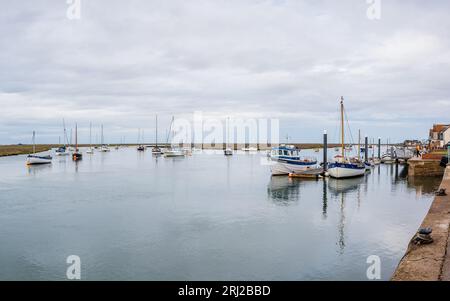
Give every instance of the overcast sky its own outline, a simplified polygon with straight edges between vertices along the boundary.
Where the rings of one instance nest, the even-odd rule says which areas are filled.
[[[72,128],[76,121],[80,124],[82,140],[87,141],[89,122],[93,122],[96,130],[103,122],[108,143],[116,142],[124,135],[129,143],[137,140],[137,128],[145,128],[145,136],[152,140],[155,114],[159,113],[162,136],[172,116],[185,117],[196,111],[215,117],[279,118],[283,138],[287,133],[296,141],[319,141],[323,130],[327,128],[333,141],[336,137],[338,100],[341,95],[345,96],[348,115],[354,134],[359,127],[364,134],[385,139],[426,138],[428,128],[435,122],[450,122],[450,33],[450,1],[427,1],[381,0],[381,20],[370,20],[367,15],[367,0],[332,1],[268,0],[152,0],[132,1],[110,0],[81,0],[81,20],[69,20],[66,15],[68,5],[65,0],[0,1],[0,143],[29,143],[32,130],[38,131],[38,143],[57,142],[62,130],[62,118]]]

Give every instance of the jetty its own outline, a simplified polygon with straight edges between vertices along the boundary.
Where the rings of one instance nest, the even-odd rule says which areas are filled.
[[[414,237],[411,241],[405,255],[398,266],[392,278],[393,281],[450,281],[450,166],[446,166],[442,182],[440,187],[440,191],[446,191],[446,193],[438,195],[435,198],[428,213],[419,229],[424,229],[431,228],[432,232],[431,237],[433,241],[428,244],[418,244]]]

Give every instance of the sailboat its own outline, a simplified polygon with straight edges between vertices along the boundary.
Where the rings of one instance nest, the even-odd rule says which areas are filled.
[[[70,129],[70,139],[68,145],[69,143],[68,147],[68,151],[71,152],[75,150],[72,145],[73,145],[72,129]]]
[[[88,154],[94,154],[94,150],[92,146],[92,123],[90,123],[90,145],[89,149],[85,152]]]
[[[34,165],[51,164],[52,162],[52,157],[48,155],[49,156],[40,156],[36,155],[36,148],[35,137],[36,135],[34,130],[33,132],[33,139],[32,137],[33,143],[33,154],[27,156],[26,164],[29,165]]]
[[[168,158],[169,157],[185,157],[186,154],[185,151],[180,148],[176,148],[172,146],[170,149],[165,151],[164,153],[164,157]],[[172,119],[169,131],[167,138],[167,145],[169,142],[170,134],[172,131],[174,121],[174,117],[172,117]]]
[[[381,162],[385,164],[390,164],[395,163],[396,159],[397,159],[397,155],[395,150],[394,147],[390,146],[390,142],[388,139],[386,147],[386,152],[382,155]]]
[[[63,118],[64,135],[63,137],[64,141],[64,145],[56,149],[55,154],[58,156],[65,156],[69,155],[69,151],[67,143],[67,134],[65,124],[65,122]]]
[[[105,144],[104,143],[104,129],[102,124],[101,126],[101,147],[100,151],[103,152],[110,152],[110,148]]]
[[[156,122],[155,139],[155,146],[156,147],[152,148],[152,154],[157,155],[163,154],[160,148],[158,146],[158,117],[156,114]]]
[[[229,145],[229,137],[230,129],[229,131],[230,118],[228,118],[227,129],[227,134],[226,149],[224,151],[224,155],[227,156],[233,156],[233,150],[229,147],[228,143]]]
[[[145,147],[140,143],[141,141],[140,142],[141,138],[141,131],[139,128],[138,133],[138,145],[137,150],[140,151],[145,151]]]
[[[79,150],[78,145],[77,125],[76,123],[75,130],[75,151],[72,155],[72,157],[73,161],[77,161],[82,160],[82,154]]]
[[[346,157],[345,146],[345,138],[344,115],[344,99],[345,98],[341,97],[340,107],[341,113],[341,142],[342,152],[341,156],[335,156],[335,162],[329,164],[328,173],[330,177],[335,178],[349,178],[363,176],[366,170],[365,165],[359,162],[352,162]]]

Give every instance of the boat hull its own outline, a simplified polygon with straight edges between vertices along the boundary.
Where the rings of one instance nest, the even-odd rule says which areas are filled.
[[[32,156],[28,156],[27,159],[26,164],[29,165],[38,165],[51,164],[52,162],[52,158],[50,157]]]
[[[306,163],[302,164],[295,164],[284,162],[277,161],[271,168],[271,172],[273,176],[280,176],[299,173],[315,168],[317,164],[317,162]]]
[[[228,149],[224,150],[224,155],[227,156],[232,156],[233,155],[233,151],[231,149]]]
[[[185,157],[185,153],[182,151],[167,151],[164,153],[164,157],[168,158],[179,157]]]
[[[352,178],[357,177],[364,176],[366,170],[365,166],[361,166],[353,164],[348,164],[334,163],[329,165],[328,173],[330,177],[339,179],[340,178]]]
[[[56,156],[67,156],[71,154],[68,152],[56,152],[56,154],[55,152]]]

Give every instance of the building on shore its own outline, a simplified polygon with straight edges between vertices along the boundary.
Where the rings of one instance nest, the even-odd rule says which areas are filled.
[[[423,145],[422,141],[416,140],[405,140],[403,144],[406,147],[415,147],[417,146],[422,147]]]
[[[431,130],[430,128],[429,137],[429,148],[432,149],[442,148],[447,145],[450,141],[450,125],[448,124],[435,124]]]

